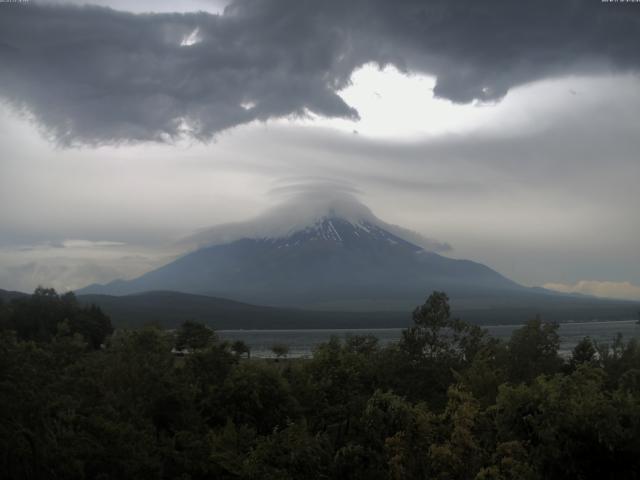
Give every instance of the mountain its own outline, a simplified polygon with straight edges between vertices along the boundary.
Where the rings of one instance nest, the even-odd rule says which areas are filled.
[[[624,304],[557,293],[539,288],[527,288],[512,281],[486,266],[472,261],[449,258],[435,252],[448,250],[447,244],[429,239],[403,228],[383,222],[351,194],[325,195],[318,191],[316,196],[297,197],[251,221],[220,226],[201,232],[185,241],[192,251],[161,267],[132,280],[118,280],[105,285],[91,285],[76,293],[121,296],[153,291],[169,291],[227,299],[250,304],[311,310],[409,312],[433,290],[443,290],[450,296],[454,309],[481,321],[503,321],[502,315],[512,314],[519,320],[543,310],[552,316],[561,311],[561,319],[622,318],[611,312]],[[623,318],[629,314],[625,306]]]
[[[207,296],[168,291],[154,291],[137,294],[118,296],[92,294],[78,295],[78,299],[82,304],[98,304],[110,317],[115,328],[134,328],[151,324],[167,328],[175,328],[188,319],[199,321],[219,330],[230,329],[328,329],[347,328],[351,329],[392,328],[406,328],[411,322],[410,307],[400,311],[357,312],[309,310],[260,306]],[[590,298],[557,297],[554,302],[539,302],[534,305],[504,305],[493,308],[464,308],[453,302],[453,315],[478,324],[493,325],[522,323],[539,313],[547,321],[567,321],[614,320],[633,318],[639,307],[638,303],[613,301]],[[27,293],[0,291],[0,297],[6,303],[28,297]]]
[[[80,292],[120,295],[156,290],[168,290],[207,295],[266,305],[372,309],[413,305],[432,290],[445,290],[454,298],[490,297],[502,292],[524,290],[520,286],[487,267],[471,261],[451,259],[426,250],[366,220],[354,223],[334,215],[320,219],[315,223],[282,237],[247,238],[199,249],[132,281],[118,281],[102,286],[92,286]]]
[[[0,290],[0,300],[5,302],[9,302],[12,300],[17,299],[24,298],[28,296],[28,294],[20,292],[14,291],[9,291],[1,289]]]
[[[407,327],[411,320],[409,312],[336,312],[289,309],[253,305],[214,297],[166,291],[155,291],[122,296],[98,295],[79,295],[78,300],[83,303],[99,305],[111,318],[115,327],[137,327],[147,324],[153,324],[168,328],[175,328],[187,319],[199,321],[217,329],[278,329]]]
[[[157,291],[121,296],[99,295],[79,295],[78,300],[83,303],[99,305],[111,318],[114,326],[133,328],[152,323],[166,328],[175,328],[187,319],[200,321],[216,329],[284,329],[355,328],[406,328],[411,322],[410,312],[413,305],[402,311],[349,312],[290,309],[254,305],[206,296],[164,291]],[[454,315],[474,323],[489,325],[522,323],[538,314],[547,321],[578,321],[631,319],[639,308],[637,303],[566,297],[552,297],[554,301],[540,301],[536,304],[504,305],[492,309],[480,308],[465,309],[454,302],[452,306]]]

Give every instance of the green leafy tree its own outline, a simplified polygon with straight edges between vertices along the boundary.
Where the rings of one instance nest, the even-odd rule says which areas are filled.
[[[475,478],[475,480],[539,480],[541,477],[532,466],[528,457],[528,453],[520,441],[511,441],[498,444],[492,457],[492,465],[482,468]]]
[[[0,327],[16,331],[19,339],[47,342],[60,333],[59,324],[66,323],[65,331],[70,335],[80,334],[91,348],[98,349],[114,331],[109,317],[98,307],[94,305],[80,305],[73,293],[69,292],[63,295],[58,295],[54,289],[38,287],[31,296],[12,300],[5,309]]]
[[[396,371],[391,377],[391,388],[414,399],[421,398],[428,401],[430,405],[442,407],[446,401],[446,393],[449,386],[454,380],[454,372],[459,372],[471,363],[476,355],[486,343],[487,336],[485,331],[451,316],[448,296],[443,292],[435,292],[431,294],[423,305],[416,308],[413,313],[414,325],[404,331],[399,346],[401,355],[390,362],[402,372]]]
[[[209,436],[211,452],[210,457],[210,462],[214,464],[217,471],[215,478],[238,478],[252,474],[249,470],[259,468],[257,461],[254,461],[252,466],[247,467],[247,458],[251,451],[255,446],[258,439],[255,429],[247,425],[236,425],[229,417],[224,427],[210,432]]]
[[[508,342],[487,338],[481,330],[451,318],[446,296],[437,292],[415,312],[415,324],[399,343],[380,346],[374,337],[334,338],[316,348],[312,358],[280,364],[258,360],[240,361],[241,346],[216,341],[211,331],[202,325],[188,325],[180,331],[190,355],[174,356],[177,333],[154,328],[119,330],[101,340],[107,328],[104,314],[78,303],[72,294],[59,295],[51,289],[40,289],[32,296],[3,304],[0,313],[0,478],[28,478],[103,479],[113,478],[220,479],[330,479],[379,480],[387,479],[498,480],[637,478],[640,467],[640,343],[618,336],[610,346],[583,340],[565,364],[557,354],[557,326],[534,320],[515,332]]]
[[[277,359],[288,356],[289,350],[289,346],[285,344],[277,343],[279,344],[275,344],[271,347],[271,351],[275,354]]]
[[[202,323],[189,320],[182,323],[176,333],[175,344],[175,348],[179,350],[199,350],[204,349],[214,344],[217,340],[217,335],[213,330]]]
[[[241,363],[234,367],[226,379],[222,388],[222,398],[221,411],[226,417],[231,418],[236,425],[247,425],[252,427],[261,435],[266,435],[273,432],[274,428],[284,428],[290,420],[298,417],[298,405],[291,393],[290,386],[277,369],[272,368],[268,365],[250,362]]]
[[[413,313],[414,325],[408,329],[403,331],[401,345],[408,353],[416,358],[426,358],[434,360],[471,361],[473,357],[482,346],[487,333],[479,328],[451,316],[448,296],[443,292],[436,292],[431,294],[423,305],[416,307]]]
[[[339,452],[342,458],[339,467],[343,478],[381,479],[394,477],[411,478],[426,474],[424,449],[427,443],[417,439],[424,432],[420,432],[418,424],[420,413],[411,403],[393,393],[376,390],[365,404],[360,421],[363,434],[359,436],[357,444],[350,443]],[[427,434],[423,439],[430,438]]]
[[[585,364],[569,375],[539,376],[531,384],[503,385],[496,404],[496,423],[499,442],[516,441],[527,448],[530,463],[541,478],[634,478],[640,468],[640,445],[637,435],[640,424],[640,411],[636,397],[625,392],[612,392],[607,389],[606,373],[602,369]]]
[[[557,373],[564,363],[558,354],[560,339],[557,332],[559,327],[557,323],[551,323],[543,322],[540,317],[536,318],[528,321],[524,326],[513,333],[508,344],[509,360],[509,379],[514,382],[530,382],[539,375]]]
[[[371,356],[375,354],[379,351],[379,342],[378,338],[372,335],[353,335],[347,337],[345,341],[345,346],[348,351],[367,356]]]
[[[244,341],[240,340],[235,340],[231,345],[231,349],[236,355],[240,357],[246,354],[248,359],[250,359],[250,352],[251,354],[250,348]]]
[[[332,456],[326,437],[310,434],[303,423],[297,424],[291,424],[267,437],[262,438],[248,456],[244,466],[244,478],[255,480],[313,480],[329,477]]]
[[[309,412],[314,412],[314,418],[309,422],[313,427],[323,431],[331,431],[331,437],[336,445],[342,445],[352,429],[354,421],[359,417],[366,402],[375,389],[374,379],[377,362],[368,356],[354,352],[348,345],[344,345],[338,337],[332,337],[330,341],[315,347],[313,358],[305,362],[300,373],[302,377],[294,380],[296,387],[303,387],[295,392],[304,400],[303,405]]]
[[[569,363],[570,368],[575,370],[579,365],[586,364],[591,364],[595,363],[597,356],[596,346],[590,337],[585,337],[573,348],[571,359]]]
[[[507,381],[508,361],[509,363],[508,354],[506,343],[501,340],[493,338],[488,340],[486,344],[474,357],[473,361],[468,366],[456,375],[457,381],[466,386],[473,395],[484,408],[488,407],[495,404],[500,385]]]
[[[431,473],[430,478],[453,479],[462,480],[475,477],[486,460],[487,454],[479,434],[484,431],[487,426],[479,404],[467,390],[460,386],[451,386],[448,392],[448,401],[444,412],[438,416],[438,422],[443,428],[444,434],[430,445],[428,455]]]
[[[71,332],[78,333],[83,336],[90,346],[96,349],[101,347],[104,343],[107,337],[113,333],[113,328],[109,317],[96,305],[92,305],[78,310],[70,319],[70,326]]]
[[[633,370],[640,370],[640,344],[637,338],[632,338],[626,343],[619,332],[615,337],[611,345],[606,344],[596,344],[595,347],[597,351],[598,364],[603,367],[608,376],[608,384],[612,389],[617,385],[626,372]]]
[[[184,359],[184,367],[181,372],[192,389],[196,409],[200,417],[200,421],[210,427],[224,425],[227,420],[226,408],[224,404],[226,400],[223,390],[226,381],[238,361],[238,357],[231,352],[224,343],[212,346],[206,349],[193,352]]]

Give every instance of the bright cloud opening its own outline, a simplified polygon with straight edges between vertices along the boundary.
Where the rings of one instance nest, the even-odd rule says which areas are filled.
[[[180,46],[186,47],[194,45],[200,42],[201,40],[200,35],[199,28],[195,28],[190,34],[185,36],[181,42]]]
[[[433,90],[436,83],[435,77],[420,75],[407,75],[391,65],[380,70],[376,64],[367,64],[354,72],[351,78],[351,85],[339,92],[340,97],[349,105],[355,108],[360,116],[360,120],[328,119],[314,115],[310,115],[312,124],[325,126],[374,137],[398,137],[411,138],[455,132],[467,131],[481,125],[486,118],[488,106],[478,102],[463,105],[454,103],[448,100],[434,97]],[[304,119],[303,123],[310,122]]]

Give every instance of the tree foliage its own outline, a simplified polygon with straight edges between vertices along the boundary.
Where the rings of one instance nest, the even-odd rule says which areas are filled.
[[[552,374],[558,372],[563,363],[558,354],[560,340],[557,331],[559,327],[557,323],[546,323],[537,317],[527,322],[524,326],[513,333],[507,345],[509,354],[508,369],[510,381],[523,381],[528,382],[543,374]]]
[[[334,338],[316,348],[312,358],[277,363],[258,359],[244,360],[245,347],[218,341],[216,334],[202,325],[187,321],[177,333],[153,328],[114,332],[99,310],[78,304],[74,296],[40,288],[31,298],[0,304],[0,478],[23,479],[55,478],[74,479],[146,478],[173,479],[431,479],[464,480],[636,478],[640,469],[640,345],[618,337],[608,346],[584,338],[565,361],[558,353],[557,326],[535,318],[515,332],[507,343],[490,337],[476,327],[451,317],[447,296],[437,291],[414,311],[414,324],[397,344],[381,346],[373,336]],[[174,354],[177,346],[190,350],[183,356]]]
[[[189,320],[186,320],[179,328],[176,333],[175,344],[175,348],[178,350],[202,350],[213,344],[217,341],[217,335],[213,330],[202,323]]]
[[[235,340],[231,345],[231,349],[236,355],[240,357],[246,354],[248,359],[249,357],[250,359],[250,348],[244,341],[240,340]]]
[[[100,308],[94,305],[80,305],[72,291],[60,296],[54,289],[38,287],[30,297],[15,299],[5,305],[1,306],[0,325],[2,329],[15,331],[18,339],[42,342],[50,341],[57,334],[61,333],[69,335],[80,334],[91,348],[99,348],[113,331],[110,319]]]
[[[271,349],[278,359],[282,357],[286,357],[289,353],[289,349],[288,345],[280,343],[275,343],[277,344],[272,345]]]

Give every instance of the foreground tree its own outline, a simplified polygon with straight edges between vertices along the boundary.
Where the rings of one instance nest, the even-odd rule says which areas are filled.
[[[178,350],[182,350],[186,349],[191,350],[199,350],[204,349],[214,344],[217,340],[217,336],[214,331],[202,323],[188,320],[184,322],[176,332],[175,347]]]
[[[451,316],[448,296],[443,292],[436,292],[431,294],[423,305],[416,308],[413,313],[414,325],[403,332],[399,346],[398,359],[389,359],[389,363],[403,369],[403,373],[396,371],[391,374],[391,387],[411,398],[427,399],[433,406],[444,406],[448,387],[454,380],[454,372],[460,372],[472,362],[478,352],[482,350],[487,343],[486,331]]]
[[[516,442],[527,447],[529,463],[535,468],[540,478],[636,478],[640,467],[640,445],[638,434],[640,430],[640,416],[639,397],[620,390],[612,391],[607,390],[606,373],[601,369],[585,364],[569,375],[539,376],[531,384],[503,385],[497,401],[496,421],[499,442]]]
[[[597,352],[595,344],[590,337],[585,337],[573,348],[571,359],[568,366],[574,371],[579,365],[586,364],[593,364],[596,362]]]
[[[408,353],[416,358],[426,358],[431,360],[454,361],[470,361],[481,347],[486,333],[478,327],[452,317],[448,297],[445,293],[436,291],[431,294],[423,305],[416,308],[413,313],[414,325],[408,329],[403,331],[401,345]]]
[[[239,348],[214,340],[216,335],[203,325],[188,324],[178,332],[192,351],[181,359],[171,353],[177,334],[156,328],[120,331],[108,338],[104,349],[87,349],[89,333],[72,332],[75,320],[84,326],[75,297],[43,289],[32,302],[0,305],[0,418],[0,479],[58,478],[71,479],[145,478],[172,479],[270,479],[385,480],[389,479],[498,480],[637,478],[640,467],[640,343],[617,338],[610,347],[583,340],[565,364],[557,356],[557,334],[555,326],[533,321],[514,333],[510,342],[487,338],[473,326],[451,319],[446,295],[436,292],[416,311],[414,328],[397,344],[381,346],[373,337],[334,338],[316,348],[312,358],[289,362],[240,361]],[[40,338],[35,328],[25,337],[5,327],[17,311],[26,316],[27,306],[37,318],[23,317],[29,327],[45,327]],[[57,330],[48,334],[49,321]]]
[[[557,373],[562,366],[562,360],[558,354],[560,339],[557,332],[559,327],[558,323],[551,323],[543,322],[539,316],[529,321],[524,326],[513,333],[508,343],[508,359],[509,379],[514,382],[529,382],[540,375]]]
[[[271,347],[271,351],[275,354],[277,359],[279,359],[287,356],[289,352],[289,348],[288,345],[279,343],[275,344]]]
[[[3,306],[0,316],[0,328],[15,331],[18,339],[42,342],[48,342],[55,336],[62,332],[71,335],[80,334],[90,347],[95,349],[99,348],[112,333],[113,329],[110,319],[100,308],[94,305],[81,305],[74,294],[70,292],[60,295],[52,288],[37,287],[32,296],[15,299]]]

